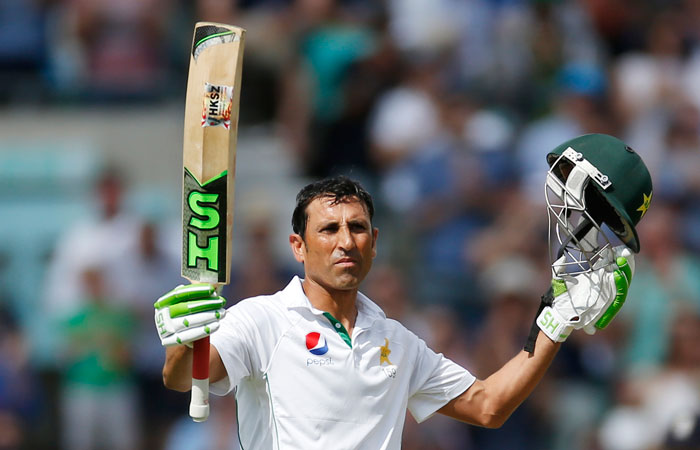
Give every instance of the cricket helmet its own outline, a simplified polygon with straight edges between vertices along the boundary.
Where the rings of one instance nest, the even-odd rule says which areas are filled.
[[[550,217],[555,226],[555,234],[560,245],[558,256],[562,255],[568,247],[585,256],[588,263],[604,248],[611,245],[608,230],[635,253],[639,252],[640,246],[636,226],[647,211],[652,197],[652,183],[650,173],[639,155],[622,141],[612,136],[601,134],[586,134],[567,141],[558,146],[546,156],[550,169],[547,175],[545,194]],[[550,247],[552,243],[552,228],[550,228]]]

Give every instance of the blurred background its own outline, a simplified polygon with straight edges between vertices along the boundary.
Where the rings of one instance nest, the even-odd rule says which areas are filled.
[[[309,181],[340,172],[362,181],[375,198],[380,235],[378,259],[362,290],[431,345],[484,379],[521,349],[549,277],[543,189],[546,153],[565,140],[590,132],[614,134],[637,150],[651,171],[655,189],[651,208],[639,228],[642,248],[627,305],[610,327],[594,336],[572,335],[540,385],[501,430],[483,430],[437,416],[418,426],[409,415],[404,434],[404,449],[623,450],[700,447],[696,418],[700,408],[700,27],[700,0],[0,0],[0,415],[0,449],[238,449],[233,396],[213,399],[212,417],[204,424],[193,424],[186,414],[190,395],[165,391],[159,378],[164,356],[152,322],[152,302],[179,282],[182,128],[189,48],[194,23],[200,19],[236,24],[247,29],[238,147],[233,280],[224,293],[231,304],[250,295],[276,292],[301,268],[292,260],[287,243],[295,192]]]

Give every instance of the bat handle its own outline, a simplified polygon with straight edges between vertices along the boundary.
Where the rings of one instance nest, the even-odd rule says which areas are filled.
[[[209,365],[210,343],[209,336],[193,342],[193,360],[192,381],[191,400],[189,414],[195,422],[201,422],[206,421],[209,415]]]

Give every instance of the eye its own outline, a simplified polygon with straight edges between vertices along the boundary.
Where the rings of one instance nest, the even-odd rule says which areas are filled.
[[[364,223],[360,222],[356,223],[351,223],[350,226],[351,230],[355,232],[363,232],[368,230],[368,226]]]
[[[338,231],[338,225],[336,224],[330,224],[322,227],[320,230],[321,233],[326,233],[330,234],[334,233]]]

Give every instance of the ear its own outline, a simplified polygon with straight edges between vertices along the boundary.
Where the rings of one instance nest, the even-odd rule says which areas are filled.
[[[375,227],[372,231],[373,238],[372,245],[372,258],[375,258],[377,254],[377,241],[379,229]]]
[[[304,262],[304,256],[305,244],[302,238],[299,234],[289,234],[289,240],[290,246],[294,257],[296,261],[303,264]]]

